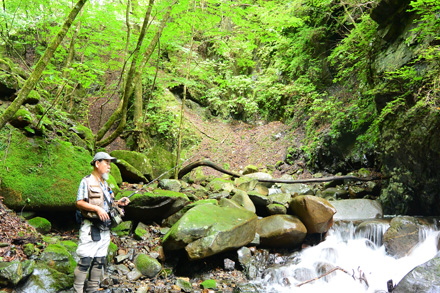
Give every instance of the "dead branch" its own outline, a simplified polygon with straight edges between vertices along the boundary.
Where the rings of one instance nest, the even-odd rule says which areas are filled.
[[[329,271],[313,279],[311,279],[296,285],[296,287],[300,287],[301,286],[309,283],[320,279],[338,270],[339,270],[351,276],[352,276],[349,272],[340,267],[335,267]]]
[[[369,181],[386,179],[390,177],[374,177],[366,178],[347,175],[348,176],[336,176],[321,178],[300,179],[296,180],[269,179],[257,179],[259,182],[276,183],[294,184],[299,183],[315,183],[332,181],[339,180]],[[203,159],[198,161],[191,163],[180,170],[178,174],[178,178],[180,179],[195,168],[201,166],[205,166],[210,167],[216,170],[234,177],[241,177],[241,175],[237,173],[226,170],[214,163],[208,160]]]

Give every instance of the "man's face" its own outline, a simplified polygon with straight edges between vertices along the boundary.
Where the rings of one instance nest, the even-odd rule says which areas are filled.
[[[109,160],[102,160],[97,162],[96,161],[96,165],[99,173],[102,175],[110,172],[110,167],[111,161]]]

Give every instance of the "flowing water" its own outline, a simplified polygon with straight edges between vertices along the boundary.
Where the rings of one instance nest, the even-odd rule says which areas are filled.
[[[390,225],[385,221],[378,221],[361,230],[356,228],[352,222],[337,222],[329,232],[325,240],[317,245],[303,249],[295,259],[294,263],[286,264],[268,269],[263,277],[254,283],[264,292],[351,292],[388,292],[387,283],[391,279],[395,285],[410,271],[415,267],[431,259],[437,254],[438,232],[437,225],[422,230],[419,234],[419,243],[408,256],[397,259],[386,254],[382,241],[383,234]],[[334,272],[326,275],[330,271]]]

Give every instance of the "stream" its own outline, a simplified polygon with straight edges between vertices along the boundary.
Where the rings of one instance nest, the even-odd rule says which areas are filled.
[[[363,230],[362,233],[356,232],[356,225],[352,222],[337,221],[330,231],[325,240],[317,245],[303,249],[292,262],[274,267],[268,269],[264,275],[254,283],[261,291],[268,292],[366,292],[388,292],[387,281],[392,280],[394,286],[410,271],[415,267],[433,258],[437,253],[437,247],[439,230],[436,224],[419,232],[419,244],[413,248],[410,254],[404,257],[397,259],[386,254],[385,247],[382,243],[382,237],[389,225],[385,222],[380,222],[374,225],[370,225],[367,230]],[[315,278],[319,279],[306,283]],[[335,271],[327,275],[331,270]]]

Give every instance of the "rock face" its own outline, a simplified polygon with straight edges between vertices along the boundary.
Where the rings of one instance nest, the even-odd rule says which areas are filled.
[[[16,129],[11,128],[11,138],[6,159],[1,163],[5,165],[0,171],[0,193],[3,198],[3,203],[12,209],[19,210],[26,205],[27,209],[46,211],[51,211],[75,210],[74,205],[79,184],[82,178],[91,172],[90,162],[93,158],[88,151],[74,146],[69,143],[55,138],[49,141],[39,137],[28,138]],[[5,158],[6,148],[0,148],[0,157]]]
[[[307,195],[304,195],[293,198],[291,202],[289,207],[293,214],[298,216],[307,228],[307,233],[326,233],[333,223],[333,216],[336,212],[336,209],[326,200],[315,196]]]
[[[440,257],[437,253],[437,256],[429,261],[423,264],[416,267],[403,278],[394,289],[392,292],[395,293],[418,292],[440,292]]]
[[[381,204],[377,201],[365,199],[349,199],[347,200],[342,200],[332,201],[332,205],[337,211],[334,216],[334,220],[361,220],[368,219],[383,218],[383,212]]]
[[[273,215],[258,220],[257,233],[259,234],[261,243],[263,246],[281,248],[292,248],[297,246],[301,244],[306,236],[307,230],[303,223],[295,216],[287,215]]]
[[[422,228],[419,221],[415,218],[404,216],[399,216],[392,219],[390,223],[390,228],[385,232],[384,237],[384,243],[387,253],[393,256],[398,257],[402,257],[408,254],[414,246],[416,246],[419,242],[419,230]]]
[[[200,259],[228,250],[246,245],[254,239],[256,230],[257,218],[255,214],[244,209],[222,207],[214,205],[199,205],[189,210],[170,230],[163,238],[163,245],[165,249],[174,250],[185,248],[190,259]]]

